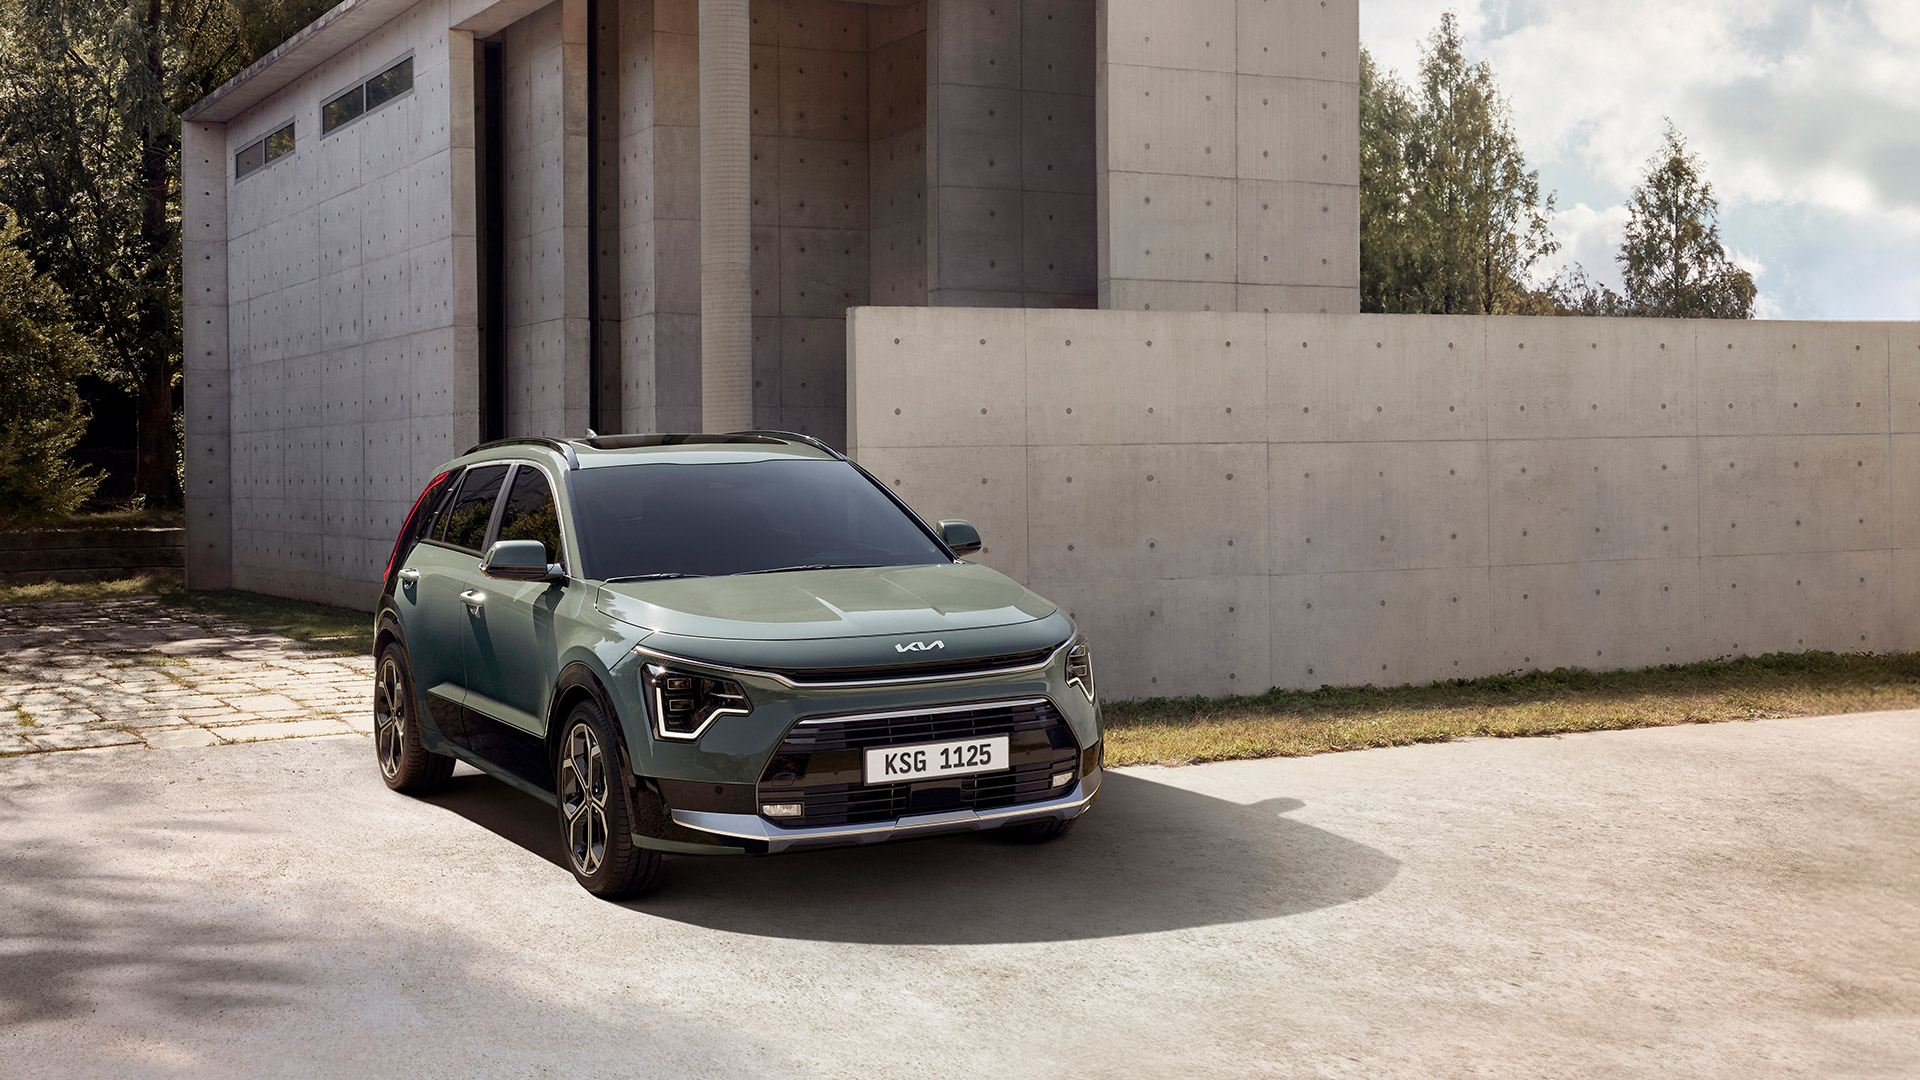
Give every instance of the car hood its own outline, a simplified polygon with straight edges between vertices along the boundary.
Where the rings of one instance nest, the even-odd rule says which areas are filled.
[[[603,585],[598,605],[605,614],[634,626],[675,637],[764,641],[790,641],[951,633],[1030,623],[1053,615],[1058,607],[996,571],[969,563],[810,571]]]

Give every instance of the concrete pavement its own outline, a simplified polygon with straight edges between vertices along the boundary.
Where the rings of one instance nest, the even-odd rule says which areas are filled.
[[[1061,843],[1025,848],[978,836],[760,860],[678,860],[658,896],[622,907],[593,900],[558,865],[550,809],[477,775],[428,802],[391,794],[378,782],[368,741],[356,736],[148,753],[86,751],[0,760],[0,1072],[12,1077],[540,1076],[1905,1077],[1920,1074],[1920,713],[1894,713],[1429,746],[1114,774],[1096,811]]]

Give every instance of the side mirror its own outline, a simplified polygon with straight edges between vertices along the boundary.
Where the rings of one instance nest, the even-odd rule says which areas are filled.
[[[563,566],[549,563],[546,548],[540,540],[507,540],[497,542],[489,549],[481,567],[482,573],[488,577],[502,580],[564,582],[568,576]]]
[[[941,539],[956,555],[963,556],[979,552],[983,546],[981,537],[975,526],[963,520],[948,520],[939,522],[938,531]]]

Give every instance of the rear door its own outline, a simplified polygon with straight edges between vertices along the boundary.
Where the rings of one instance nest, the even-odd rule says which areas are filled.
[[[469,607],[463,598],[479,575],[480,554],[509,468],[503,464],[470,467],[436,518],[427,539],[415,546],[402,570],[396,597],[415,678],[436,726],[449,738],[464,744],[465,731],[458,706],[465,689],[465,656],[471,634]]]

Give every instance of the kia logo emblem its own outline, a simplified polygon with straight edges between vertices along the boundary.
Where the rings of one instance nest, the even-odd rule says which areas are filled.
[[[893,647],[900,653],[915,652],[921,652],[944,649],[944,642],[940,640],[929,642],[916,641],[904,644],[897,644]]]

